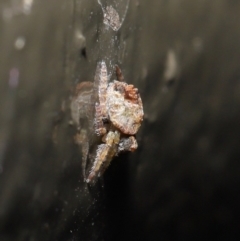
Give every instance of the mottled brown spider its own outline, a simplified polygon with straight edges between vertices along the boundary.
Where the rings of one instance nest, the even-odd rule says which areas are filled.
[[[105,62],[103,61],[98,63],[95,76],[93,83],[89,82],[83,82],[77,85],[75,95],[72,100],[71,105],[71,111],[73,120],[78,128],[78,133],[75,138],[76,142],[82,146],[82,153],[83,157],[82,161],[83,175],[86,182],[94,183],[97,177],[101,176],[109,165],[113,157],[124,151],[135,151],[138,146],[134,135],[136,134],[140,127],[143,120],[143,108],[142,101],[137,88],[124,82],[124,78],[119,67],[116,65],[116,71],[117,79],[110,83]],[[86,118],[88,121],[87,130],[81,127],[80,120]],[[86,174],[85,172],[88,158],[90,161],[90,169]],[[90,148],[96,144],[98,148]]]

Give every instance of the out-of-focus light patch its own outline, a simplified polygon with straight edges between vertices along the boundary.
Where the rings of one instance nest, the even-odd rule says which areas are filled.
[[[13,68],[10,70],[9,77],[9,87],[12,88],[16,88],[18,86],[19,82],[19,70],[17,68]]]
[[[31,13],[32,9],[32,7],[34,0],[12,0],[9,7],[7,7],[3,8],[2,13],[2,17],[4,21],[8,21],[13,19],[14,16],[22,15],[23,14],[28,15]]]
[[[166,82],[167,82],[172,79],[175,78],[178,72],[178,63],[176,53],[171,49],[170,49],[167,54],[165,67],[164,78]]]
[[[203,42],[202,38],[198,37],[194,37],[196,38],[193,38],[192,43],[193,47],[196,52],[201,52],[202,51],[204,46],[203,47]]]
[[[3,20],[7,21],[12,19],[13,15],[13,12],[11,8],[5,8],[2,10],[2,14]]]
[[[23,12],[26,14],[30,14],[31,12],[33,1],[34,0],[23,0]]]
[[[14,45],[17,50],[20,50],[24,48],[26,41],[24,37],[21,36],[17,38],[14,44]]]
[[[82,43],[82,42],[86,42],[86,38],[85,37],[80,31],[76,31],[75,33],[75,37],[78,41]]]

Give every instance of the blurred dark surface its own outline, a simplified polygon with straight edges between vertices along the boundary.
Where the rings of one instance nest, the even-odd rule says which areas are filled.
[[[240,236],[240,191],[240,134],[240,2],[236,0],[167,0],[100,1],[78,0],[65,1],[61,0],[1,0],[0,5],[0,109],[0,240],[47,240],[87,240],[239,240]],[[70,117],[68,105],[72,87],[78,82],[93,80],[96,64],[100,60],[105,60],[112,75],[115,63],[121,66],[125,79],[139,88],[144,103],[145,119],[137,138],[140,146],[135,153],[121,155],[114,160],[102,179],[93,187],[88,187],[83,181],[81,166],[81,152],[72,139],[76,129],[69,125]],[[104,25],[102,7],[113,5],[123,20],[121,27],[117,32]]]

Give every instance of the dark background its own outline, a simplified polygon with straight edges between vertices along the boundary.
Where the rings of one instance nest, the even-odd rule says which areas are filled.
[[[1,0],[0,5],[0,190],[0,240],[29,240],[58,241],[84,240],[240,240],[239,206],[240,198],[240,137],[240,2],[236,0],[140,0],[102,1],[102,8],[98,1],[80,0]],[[70,116],[68,106],[72,88],[77,82],[93,80],[96,65],[99,60],[105,60],[112,75],[115,63],[120,66],[127,82],[138,86],[144,105],[145,119],[137,136],[139,147],[136,152],[123,154],[114,160],[102,179],[93,187],[88,187],[83,181],[81,166],[81,152],[72,139],[76,130],[69,125]],[[124,20],[120,29],[116,32],[103,24],[103,7],[113,5]]]

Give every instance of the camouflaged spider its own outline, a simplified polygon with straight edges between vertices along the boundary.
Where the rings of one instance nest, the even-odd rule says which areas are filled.
[[[98,63],[95,76],[93,83],[89,82],[84,82],[78,85],[75,96],[72,100],[71,107],[71,111],[73,120],[78,126],[79,132],[75,141],[82,146],[83,159],[82,161],[83,175],[86,182],[94,183],[97,177],[102,175],[110,163],[113,157],[124,151],[135,151],[138,145],[134,135],[136,134],[140,127],[143,120],[143,110],[142,101],[137,89],[133,85],[129,85],[125,82],[120,69],[117,65],[116,70],[117,79],[110,83],[105,62],[103,61]],[[95,148],[95,154],[90,154],[90,145],[94,142],[90,142],[94,134],[98,137],[97,148]],[[89,120],[88,130],[86,131],[80,127],[80,119],[84,117]],[[91,167],[86,177],[85,171],[88,157],[91,159]]]

